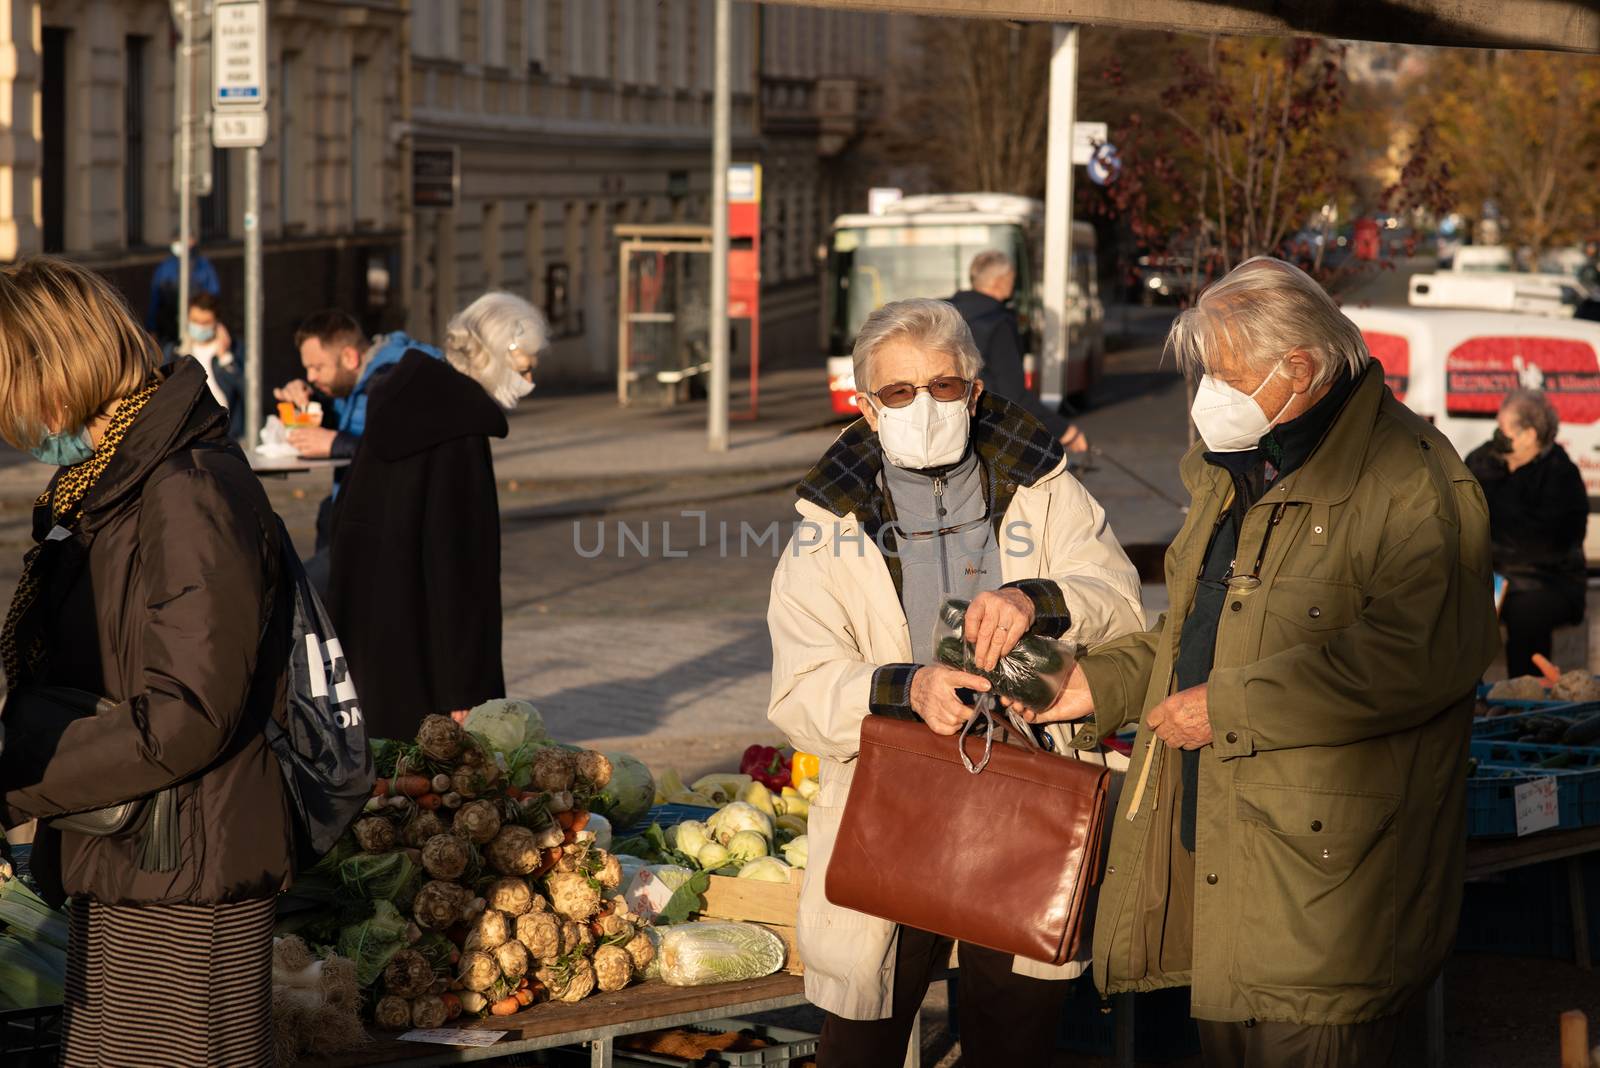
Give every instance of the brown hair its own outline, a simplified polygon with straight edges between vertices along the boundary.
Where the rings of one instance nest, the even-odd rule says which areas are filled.
[[[366,333],[352,316],[340,310],[332,309],[315,313],[305,319],[297,330],[294,339],[295,348],[299,349],[307,339],[316,338],[324,348],[337,351],[349,346],[363,353],[370,343]]]
[[[0,437],[21,450],[35,447],[54,425],[58,431],[83,428],[113,403],[138,391],[150,377],[159,355],[153,340],[136,321],[125,300],[100,275],[61,259],[36,257],[0,268],[0,417]]]
[[[189,303],[191,308],[197,308],[220,317],[221,302],[217,296],[205,290],[198,290],[191,294]]]

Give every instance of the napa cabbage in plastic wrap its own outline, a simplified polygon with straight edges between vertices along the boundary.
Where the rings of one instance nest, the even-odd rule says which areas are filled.
[[[654,803],[656,784],[648,768],[636,758],[628,754],[606,753],[612,769],[611,781],[591,801],[590,810],[606,816],[616,831],[625,831],[638,824],[648,812]]]
[[[968,600],[948,599],[942,603],[935,626],[934,645],[936,658],[944,664],[988,679],[995,694],[1009,697],[1032,709],[1041,710],[1053,705],[1075,666],[1075,650],[1070,644],[1033,635],[1024,636],[991,672],[976,667],[974,646],[962,638]]]
[[[777,935],[757,925],[745,923],[697,923],[672,927],[662,932],[659,953],[661,977],[667,984],[677,986],[697,986],[753,980],[773,974],[783,967],[786,955],[785,945]]]
[[[373,914],[363,921],[346,927],[340,932],[337,944],[337,953],[355,963],[357,982],[362,988],[371,987],[381,976],[390,959],[407,944],[407,921],[391,901],[381,900],[375,903]]]
[[[467,731],[484,739],[497,751],[509,756],[525,745],[548,745],[551,741],[545,729],[541,714],[530,702],[512,699],[493,699],[477,706],[468,712],[463,725]]]

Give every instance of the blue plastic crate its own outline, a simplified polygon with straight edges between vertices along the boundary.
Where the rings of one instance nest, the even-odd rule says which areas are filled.
[[[1522,733],[1521,727],[1530,719],[1545,716],[1576,722],[1600,713],[1600,702],[1568,702],[1564,703],[1529,703],[1520,711],[1498,716],[1474,718],[1472,725],[1472,734],[1474,738],[1513,740]],[[1518,705],[1502,705],[1501,707],[1522,707]]]
[[[1479,762],[1476,772],[1468,782],[1469,834],[1475,838],[1516,835],[1515,787],[1545,776],[1556,779],[1559,810],[1558,830],[1600,825],[1600,748],[1540,745],[1479,739],[1471,743],[1471,756]],[[1562,760],[1565,766],[1543,767],[1543,761]]]
[[[641,829],[657,824],[664,830],[687,821],[695,820],[703,822],[716,812],[717,808],[678,804],[665,804],[651,808],[634,827],[631,833],[637,833]]]

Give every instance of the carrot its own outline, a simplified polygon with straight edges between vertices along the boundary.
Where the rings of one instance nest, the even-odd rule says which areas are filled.
[[[447,1010],[447,1018],[453,1020],[460,1016],[463,1011],[463,1007],[458,996],[453,993],[447,992],[441,996]]]
[[[514,801],[521,801],[524,797],[528,796],[525,791],[517,787],[511,786],[507,786],[504,792],[507,798]]]
[[[1560,681],[1561,673],[1560,669],[1553,664],[1543,655],[1535,653],[1532,657],[1532,661],[1543,677],[1545,687],[1553,686]]]
[[[557,848],[544,851],[544,858],[535,874],[535,878],[543,876],[555,868],[562,855],[562,849]]]
[[[517,989],[522,990],[528,989],[529,985],[529,980],[525,975],[520,981]]]
[[[415,799],[419,807],[425,810],[435,810],[441,807],[442,803],[442,795],[430,792],[420,795]]]
[[[512,995],[495,1002],[490,1009],[491,1014],[498,1016],[508,1016],[517,1013],[523,1006],[515,995]]]
[[[573,818],[571,824],[571,829],[575,832],[583,831],[586,827],[590,819],[590,813],[585,810],[578,810],[572,813]]]
[[[395,793],[414,798],[419,797],[430,792],[432,785],[429,777],[421,775],[404,775],[395,777],[391,784]]]
[[[555,817],[557,823],[565,830],[571,830],[574,824],[575,814],[569,811],[556,814]]]
[[[531,1005],[533,1001],[533,996],[527,989],[519,989],[513,996],[520,1007],[526,1007]]]
[[[374,780],[373,796],[383,798],[388,796],[390,788],[390,780],[385,778],[378,778]]]

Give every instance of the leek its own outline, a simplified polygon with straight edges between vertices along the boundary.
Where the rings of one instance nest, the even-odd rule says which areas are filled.
[[[29,944],[9,935],[0,935],[0,1009],[28,1009],[61,1004],[64,998],[66,960],[64,951],[45,944]]]
[[[68,925],[63,913],[51,908],[19,879],[13,879],[0,886],[0,923],[10,928],[17,934],[35,942],[41,942],[65,950],[68,944]]]

